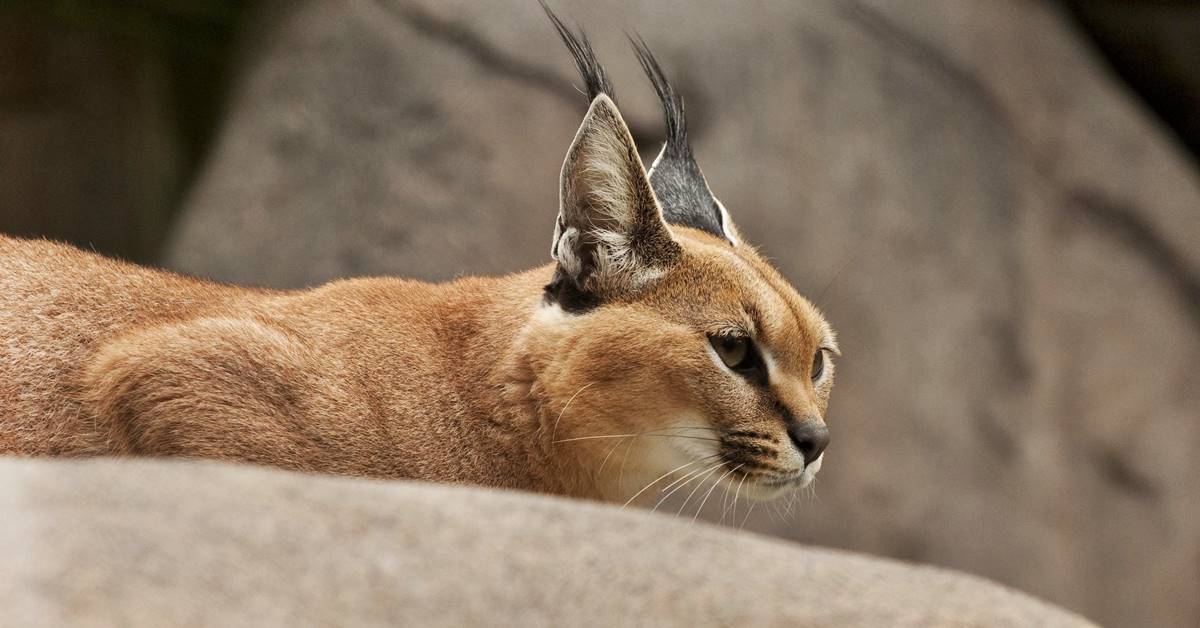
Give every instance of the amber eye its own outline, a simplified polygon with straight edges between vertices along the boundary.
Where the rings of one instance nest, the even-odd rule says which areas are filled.
[[[824,350],[818,350],[814,356],[811,371],[811,378],[814,383],[819,380],[824,372],[825,366]]]
[[[730,334],[719,334],[709,336],[711,345],[724,364],[732,370],[749,379],[756,380],[763,378],[762,361],[752,341],[744,335]]]
[[[715,350],[726,366],[736,370],[743,367],[744,363],[750,354],[749,341],[746,337],[727,335],[712,337],[712,344]]]

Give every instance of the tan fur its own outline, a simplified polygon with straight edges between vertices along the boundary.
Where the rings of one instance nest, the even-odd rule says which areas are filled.
[[[832,379],[832,362],[817,385],[809,380],[813,355],[823,344],[836,353],[831,331],[818,312],[753,251],[691,229],[665,226],[617,108],[599,96],[563,168],[564,200],[560,224],[576,231],[575,240],[555,247],[593,265],[578,280],[596,295],[601,306],[573,314],[547,302],[542,289],[563,267],[554,264],[502,278],[468,278],[437,285],[391,278],[341,280],[308,291],[280,292],[226,286],[113,261],[60,244],[0,238],[0,452],[32,456],[174,456],[240,460],[298,470],[482,484],[622,501],[681,464],[678,474],[702,470],[722,438],[735,431],[755,433],[738,441],[762,468],[718,466],[701,481],[747,479],[747,492],[771,493],[754,480],[800,472],[804,462],[789,443],[780,409],[763,403],[763,393],[716,362],[706,336],[737,325],[752,333],[771,361],[770,393],[796,417],[823,420]],[[598,224],[610,234],[588,234]]]

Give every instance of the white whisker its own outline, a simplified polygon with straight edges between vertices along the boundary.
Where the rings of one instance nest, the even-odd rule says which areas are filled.
[[[746,479],[744,475],[741,480],[743,481],[738,483],[738,490],[733,492],[733,500],[721,514],[721,521],[723,525],[725,521],[725,515],[728,514],[728,509],[733,508],[733,513],[730,517],[731,522],[738,520],[738,495],[742,490],[742,484]]]
[[[576,437],[551,441],[554,443],[561,443],[597,439],[627,438],[639,435],[635,433],[635,434],[600,435]]]
[[[706,459],[704,458],[700,458],[680,466],[665,473],[660,476],[646,485],[631,497],[628,501],[623,504],[622,509],[626,508],[644,492],[656,483],[673,474],[687,467],[698,463]]]
[[[702,478],[700,480],[697,485],[688,496],[680,507],[676,514],[676,518],[682,513],[691,499],[704,485],[705,480],[720,469],[718,467]],[[718,484],[721,479],[718,479]],[[716,484],[712,485],[716,487]]]
[[[684,482],[683,482],[667,493],[658,501],[652,509],[652,512],[657,510],[660,505],[673,494],[685,486],[701,474],[720,467],[726,463],[722,461],[711,467],[705,468],[698,472],[690,473],[684,478],[691,478]]]
[[[718,479],[704,496],[697,509],[695,514],[692,519],[692,523],[694,523],[698,517],[705,503],[716,487],[720,485],[721,481],[726,477],[741,468],[745,464],[739,464],[738,466],[731,469]]]
[[[748,476],[744,475],[742,479],[739,483],[734,495],[733,504],[733,513],[730,521],[737,521],[737,507],[741,489]]]
[[[595,473],[593,481],[599,483],[599,478],[603,475],[603,470],[611,456],[622,443],[619,441],[610,447],[603,460],[599,468]]]
[[[718,439],[687,435],[673,434],[663,434],[655,433],[660,430],[650,430],[650,431],[626,434],[598,435],[575,437],[555,440],[551,443],[561,443],[597,439],[624,438],[647,436],[670,438],[677,438],[718,442]]]
[[[551,438],[552,440],[556,437],[558,425],[566,411],[578,395],[588,388],[595,384],[597,382],[591,382],[584,385],[570,397],[568,401],[564,406],[557,417],[552,430]]]
[[[729,501],[729,493],[730,489],[729,485],[725,485],[723,497],[722,502],[722,513],[721,518],[718,523],[723,524],[727,513]]]
[[[624,470],[626,466],[630,452],[631,452],[634,441],[631,439],[626,441],[626,445],[618,475],[618,486],[624,486]]]
[[[666,486],[660,489],[660,493],[666,491],[670,489],[680,482],[684,481],[690,474],[690,473],[682,477],[675,480]]]
[[[741,523],[738,528],[739,530],[743,529],[758,502],[756,501],[751,501],[746,515],[743,519]]]

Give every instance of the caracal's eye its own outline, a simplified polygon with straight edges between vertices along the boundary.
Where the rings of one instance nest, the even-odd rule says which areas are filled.
[[[824,372],[825,366],[824,349],[819,349],[814,356],[811,371],[811,378],[814,383],[819,380]]]
[[[730,334],[710,335],[710,342],[720,358],[727,367],[743,375],[749,375],[757,372],[759,367],[759,359],[750,339],[745,336]]]

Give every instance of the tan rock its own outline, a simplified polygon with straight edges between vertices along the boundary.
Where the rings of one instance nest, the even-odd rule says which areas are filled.
[[[6,567],[0,571],[0,602],[10,625],[87,626],[764,626],[813,627],[824,626],[1089,626],[1086,621],[1014,591],[970,576],[837,551],[808,548],[700,524],[692,526],[657,515],[528,494],[424,484],[326,478],[211,463],[128,461],[17,461],[0,461],[0,546]]]

